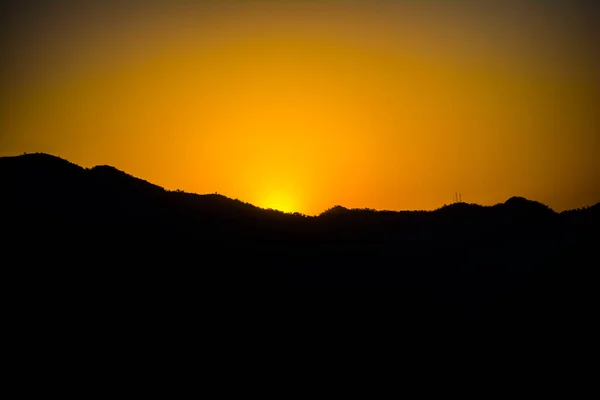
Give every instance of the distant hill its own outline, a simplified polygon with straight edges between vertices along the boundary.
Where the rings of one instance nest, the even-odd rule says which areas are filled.
[[[392,289],[398,304],[417,313],[433,311],[483,317],[525,315],[543,302],[547,313],[583,292],[591,266],[598,264],[597,247],[600,223],[600,205],[557,213],[541,203],[518,197],[493,206],[459,203],[448,205],[433,211],[382,211],[334,207],[315,217],[264,209],[216,194],[201,195],[168,190],[106,165],[87,169],[47,154],[27,154],[21,156],[0,158],[0,216],[4,233],[4,258],[12,272],[34,274],[38,290],[49,286],[86,288],[91,291],[127,287],[131,290],[156,290],[171,294],[180,291],[273,288],[365,288]]]

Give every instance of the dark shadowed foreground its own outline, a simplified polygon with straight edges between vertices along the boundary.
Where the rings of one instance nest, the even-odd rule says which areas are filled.
[[[168,191],[108,166],[85,169],[45,153],[0,158],[0,203],[3,238],[2,266],[9,287],[15,291],[14,303],[55,304],[57,299],[71,306],[81,305],[83,314],[92,304],[122,303],[122,313],[137,314],[136,305],[159,308],[166,305],[195,310],[192,319],[227,310],[225,320],[236,310],[252,311],[262,296],[261,306],[281,307],[281,314],[290,314],[290,293],[296,310],[322,296],[324,291],[306,290],[326,287],[328,299],[319,311],[334,318],[340,315],[382,315],[396,322],[420,320],[465,319],[491,322],[504,321],[561,320],[586,310],[593,270],[599,266],[597,252],[600,206],[558,213],[537,202],[515,197],[489,208],[460,202],[429,212],[396,212],[333,208],[316,217],[266,210],[218,195],[201,195]],[[338,288],[359,288],[350,296],[340,297]]]

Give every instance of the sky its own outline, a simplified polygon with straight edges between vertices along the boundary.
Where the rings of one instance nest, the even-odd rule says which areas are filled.
[[[600,201],[600,44],[595,27],[600,24],[600,7],[589,1],[486,1],[284,1],[34,1],[2,2],[0,93],[0,157],[44,151],[85,167],[107,164],[168,189],[199,193],[218,193],[263,207],[316,215],[333,206],[395,210],[432,210],[452,202],[457,191],[465,202],[493,205],[517,195],[542,202],[557,211],[592,205]]]

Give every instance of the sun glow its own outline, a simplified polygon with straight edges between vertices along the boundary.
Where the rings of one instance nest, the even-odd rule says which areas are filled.
[[[295,212],[297,204],[295,203],[293,198],[288,194],[282,191],[272,191],[265,197],[264,202],[259,205],[264,208],[268,208],[288,213]]]
[[[86,167],[108,164],[167,189],[203,194],[217,192],[261,207],[317,215],[337,204],[350,208],[399,209],[435,209],[450,201],[458,190],[470,202],[492,205],[516,195],[540,201],[558,210],[595,204],[600,196],[599,120],[600,88],[600,55],[597,44],[597,20],[583,0],[567,2],[530,2],[523,0],[500,2],[428,2],[373,0],[340,1],[212,2],[124,1],[62,3],[15,8],[1,49],[9,56],[0,75],[0,156],[44,151]]]

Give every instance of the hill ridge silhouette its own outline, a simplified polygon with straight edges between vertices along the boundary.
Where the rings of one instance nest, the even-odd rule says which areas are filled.
[[[134,176],[113,166],[104,164],[94,166],[90,168],[85,168],[60,157],[51,154],[37,152],[39,153],[26,153],[22,155],[0,157],[1,162],[6,162],[10,160],[16,160],[28,162],[32,161],[32,165],[27,166],[32,167],[42,168],[41,163],[46,163],[43,168],[49,168],[53,165],[62,165],[62,168],[71,168],[87,172],[103,174],[110,178],[119,179],[123,181],[135,182],[139,185],[144,185],[166,192],[174,192],[197,196],[217,196],[221,198],[243,203],[262,210],[266,210],[288,214],[301,214],[307,217],[313,217],[299,212],[286,212],[257,206],[237,199],[233,199],[221,194],[215,193],[198,193],[186,192],[180,189],[174,190],[169,190],[148,181],[142,178]],[[362,208],[348,208],[341,205],[336,205],[325,210],[314,217],[351,212],[363,212],[367,211],[372,212],[394,213],[403,212],[434,212],[443,209],[453,209],[473,207],[499,207],[503,206],[520,207],[536,207],[556,213],[554,210],[540,202],[519,196],[512,196],[503,202],[491,205],[482,205],[474,203],[460,202],[445,204],[433,210],[397,210]],[[560,213],[563,213],[596,207],[600,207],[600,201],[592,206],[582,207],[572,210],[565,210]],[[16,167],[23,168],[23,163],[17,163]]]
[[[316,216],[265,209],[218,194],[198,194],[168,190],[107,165],[84,168],[63,159],[43,153],[0,158],[0,218],[5,235],[4,260],[18,260],[6,269],[15,275],[14,284],[33,297],[55,296],[56,290],[82,290],[102,297],[106,290],[140,296],[173,295],[211,290],[236,296],[266,288],[371,288],[391,290],[389,305],[410,315],[458,315],[487,320],[530,319],[532,314],[554,318],[558,312],[573,312],[574,302],[590,290],[592,267],[598,263],[597,245],[600,231],[600,204],[558,213],[541,203],[516,196],[490,207],[462,202],[442,206],[435,210],[397,211],[333,207]]]

